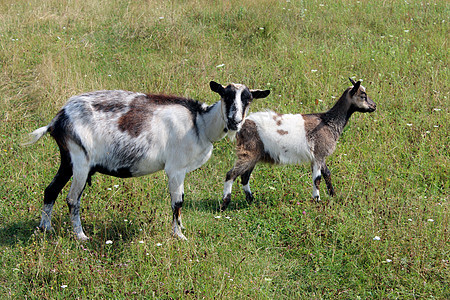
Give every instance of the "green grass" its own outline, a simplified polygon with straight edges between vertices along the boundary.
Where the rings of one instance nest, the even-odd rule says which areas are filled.
[[[255,1],[130,1],[108,0],[78,1],[35,0],[29,1],[4,0],[0,4],[0,175],[0,299],[108,298],[291,299],[295,298],[382,299],[450,298],[449,243],[449,64],[448,28],[450,7],[447,1]],[[59,156],[56,144],[49,136],[28,149],[18,146],[28,132],[47,124],[70,96],[90,90],[114,89],[177,94],[212,103],[219,99],[208,87],[209,80],[243,83],[252,88],[271,89],[271,96],[252,103],[252,110],[272,109],[283,113],[294,112],[308,113],[327,110],[349,85],[348,76],[360,79],[379,109],[373,114],[354,114],[329,162],[337,194],[335,198],[328,197],[322,184],[320,204],[311,200],[311,180],[308,166],[257,166],[251,182],[256,199],[250,206],[236,183],[229,211],[218,213],[224,177],[234,162],[233,143],[227,139],[216,143],[213,156],[207,164],[188,175],[185,184],[186,199],[183,214],[187,243],[171,237],[171,211],[166,176],[162,172],[146,177],[123,180],[97,174],[83,196],[82,222],[91,240],[83,244],[73,238],[65,200],[67,186],[55,205],[52,234],[34,232],[40,220],[43,192],[58,168]]]

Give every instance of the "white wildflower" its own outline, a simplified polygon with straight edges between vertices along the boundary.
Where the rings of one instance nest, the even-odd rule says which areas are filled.
[[[112,240],[108,240],[107,239],[106,244],[112,244],[114,242]]]
[[[378,240],[377,241],[382,239],[378,236],[376,236],[372,239],[374,240]]]

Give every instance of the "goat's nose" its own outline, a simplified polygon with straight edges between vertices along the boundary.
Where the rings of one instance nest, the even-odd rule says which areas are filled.
[[[241,122],[237,122],[234,120],[229,120],[228,123],[228,128],[231,130],[237,130],[238,128],[238,124]]]

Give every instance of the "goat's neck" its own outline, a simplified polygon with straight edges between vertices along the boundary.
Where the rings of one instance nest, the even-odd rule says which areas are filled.
[[[347,98],[347,90],[330,110],[323,114],[323,119],[326,124],[332,128],[336,133],[338,138],[341,135],[343,130],[352,114],[353,114],[354,110],[349,102]]]
[[[221,101],[219,101],[212,105],[211,105],[209,110],[205,113],[200,116],[202,123],[204,127],[204,132],[206,137],[210,142],[214,142],[219,140],[223,138],[226,134],[225,127],[226,129],[226,124],[223,118],[222,105]]]

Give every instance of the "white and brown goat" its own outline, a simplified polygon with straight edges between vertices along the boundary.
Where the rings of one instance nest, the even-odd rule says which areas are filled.
[[[246,86],[239,84],[231,84],[225,87],[211,80],[209,88],[221,96],[221,100],[210,106],[193,100],[174,96],[145,94],[119,90],[109,91],[96,91],[72,97],[47,126],[38,129],[31,133],[32,140],[27,144],[34,143],[48,132],[55,140],[59,147],[61,158],[61,164],[57,173],[45,191],[40,227],[45,230],[51,230],[51,216],[54,203],[59,193],[73,175],[73,180],[67,198],[67,202],[74,231],[78,239],[83,240],[89,239],[83,231],[80,218],[80,199],[86,184],[91,182],[91,176],[97,172],[118,177],[137,177],[163,170],[167,173],[173,214],[172,226],[174,235],[182,239],[186,239],[182,232],[181,212],[184,196],[184,180],[187,173],[200,167],[210,158],[213,148],[212,142],[220,140],[230,131],[240,130],[251,102],[256,98],[263,98],[269,95],[269,90],[249,90]]]
[[[350,79],[353,86],[348,88],[332,108],[328,112],[311,114],[280,114],[270,111],[253,113],[248,116],[242,128],[237,134],[237,160],[234,166],[226,175],[221,210],[225,210],[231,201],[231,194],[233,182],[240,175],[247,202],[252,202],[253,197],[249,184],[250,176],[257,162],[267,162],[275,164],[290,164],[311,163],[313,184],[313,198],[320,200],[319,187],[322,175],[324,177],[329,195],[334,196],[334,191],[331,181],[331,173],[327,167],[325,159],[334,152],[337,141],[349,119],[354,112],[372,112],[376,110],[376,105],[367,95],[365,90],[360,81],[356,82]]]

